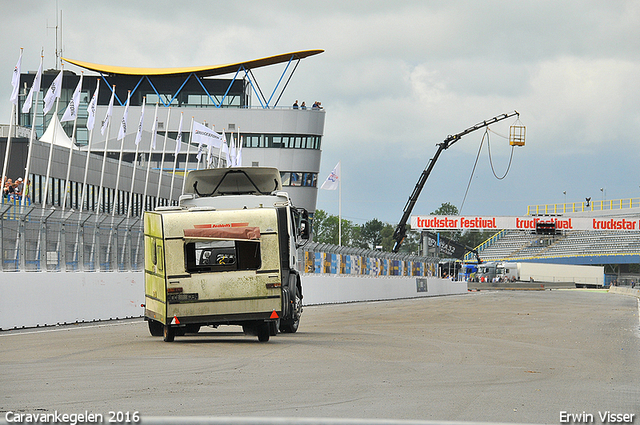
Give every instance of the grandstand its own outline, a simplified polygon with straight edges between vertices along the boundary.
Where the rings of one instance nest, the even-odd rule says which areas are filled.
[[[633,281],[637,283],[640,279],[640,231],[626,231],[608,230],[596,231],[574,230],[563,230],[554,235],[537,235],[535,230],[530,231],[516,230],[502,230],[476,248],[482,261],[524,261],[584,265],[604,265],[608,283],[615,281],[622,285],[628,285]],[[553,216],[598,218],[607,217],[625,218],[632,217],[637,220],[640,216],[640,198],[583,203],[556,204],[528,206],[528,216]],[[473,256],[467,255],[465,261],[473,261]]]

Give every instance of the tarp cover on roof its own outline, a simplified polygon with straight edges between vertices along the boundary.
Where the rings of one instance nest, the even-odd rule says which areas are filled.
[[[232,239],[255,240],[260,238],[260,227],[246,227],[230,227],[210,228],[206,228],[184,229],[184,236],[187,238],[205,238],[228,239]]]

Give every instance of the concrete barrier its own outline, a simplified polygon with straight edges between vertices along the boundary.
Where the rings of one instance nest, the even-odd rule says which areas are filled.
[[[458,282],[432,277],[361,277],[334,275],[323,275],[305,274],[301,276],[303,285],[304,304],[309,305],[363,301],[387,300],[394,299],[458,294],[467,293],[467,282]]]
[[[144,301],[144,291],[143,276],[142,272],[82,273],[27,272],[6,272],[0,274],[0,329],[7,329],[56,325],[61,324],[139,317],[145,313],[140,306]]]
[[[635,296],[635,297],[640,298],[640,289],[633,288],[627,287],[614,286],[610,286],[609,288],[609,292],[614,293]]]
[[[143,272],[98,272],[76,273],[34,272],[6,272],[0,275],[0,330],[34,327],[138,317],[143,316],[144,290]],[[467,293],[466,282],[453,282],[446,279],[406,277],[353,277],[349,276],[305,274],[303,278],[304,305],[381,300]]]

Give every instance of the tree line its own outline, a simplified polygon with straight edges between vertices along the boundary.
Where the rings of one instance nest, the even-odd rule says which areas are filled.
[[[338,216],[332,215],[321,209],[315,211],[313,222],[313,238],[314,242],[338,245],[339,234],[338,229],[338,222],[341,221],[342,239],[342,246],[357,248],[374,249],[379,249],[386,252],[391,252],[394,244],[393,235],[396,225],[385,223],[375,218],[368,221],[361,225],[354,223],[350,220],[345,219],[339,220]],[[469,230],[464,232],[460,231],[453,231],[439,232],[444,236],[470,247],[475,247],[494,235],[495,231],[485,231]],[[420,232],[410,230],[410,225],[405,239],[400,248],[400,252],[419,254],[420,248]],[[445,202],[437,209],[430,215],[458,215],[459,211],[455,205]]]

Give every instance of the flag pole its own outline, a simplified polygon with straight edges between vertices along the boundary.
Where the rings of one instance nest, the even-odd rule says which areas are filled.
[[[341,214],[342,208],[342,204],[341,200],[342,198],[341,194],[342,190],[342,180],[343,174],[341,168],[341,161],[339,161],[339,167],[340,171],[339,182],[339,246],[342,246],[342,212]]]
[[[70,173],[72,162],[73,151],[75,146],[78,112],[78,104],[72,104],[76,111],[74,115],[73,126],[71,140],[71,144],[69,153],[68,164],[63,195],[62,211],[63,215],[65,210],[68,190],[69,190],[70,178]],[[80,91],[82,90],[83,72],[81,72],[80,79],[78,85]],[[75,103],[73,96],[71,102]],[[63,115],[63,119],[65,118]]]
[[[167,120],[165,126],[165,132],[163,146],[162,157],[160,166],[160,170],[158,182],[157,194],[156,201],[156,205],[159,204],[160,200],[161,183],[162,179],[166,154],[166,145],[168,137],[168,131],[171,112],[171,108],[170,105],[168,109]]]
[[[82,195],[81,200],[80,213],[82,213],[84,206],[84,202],[88,191],[87,182],[91,149],[94,128],[95,126],[95,122],[91,125],[87,147],[87,154],[85,162],[85,167],[82,188]],[[100,79],[97,80],[96,90],[94,94],[95,99],[97,104],[98,91],[100,83]],[[94,108],[93,113],[95,120],[95,109],[97,105],[94,104],[93,107]]]
[[[119,132],[117,138],[121,143],[119,154],[118,165],[117,169],[113,204],[111,212],[111,223],[107,248],[107,264],[111,264],[111,249],[114,230],[116,231],[116,246],[117,244],[117,228],[114,229],[114,225],[116,210],[120,208],[119,195],[119,183],[121,175],[121,169],[124,145],[124,142],[126,137],[128,113],[128,109],[130,105],[130,96],[131,92],[129,89],[127,100],[123,114],[123,118],[122,118]],[[117,263],[117,256],[116,261]]]
[[[190,137],[188,142],[187,145],[187,154],[185,164],[185,172],[183,176],[182,191],[178,198],[179,198],[181,194],[184,194],[186,179],[188,172],[189,157],[190,153],[191,139],[191,135],[193,131],[193,127],[194,117],[192,116],[189,133]]]
[[[219,152],[217,166],[216,168],[221,168],[221,156],[224,144],[226,143],[226,138],[224,138],[224,128],[222,134],[224,139],[219,149]]]
[[[115,215],[116,209],[116,201],[118,198],[119,183],[120,179],[122,159],[123,155],[124,143],[126,136],[127,118],[128,108],[130,104],[130,96],[131,92],[129,89],[128,93],[128,97],[123,116],[121,123],[121,127],[119,132],[119,136],[121,136],[121,144],[120,148],[118,166],[116,175],[116,179],[114,199],[112,211],[112,219]]]
[[[108,142],[112,120],[111,118],[113,101],[115,96],[115,85],[113,85],[110,103],[110,106],[105,117],[106,123],[106,133],[103,152],[103,157],[100,182],[99,188],[98,199],[95,212],[96,216],[92,245],[90,256],[90,263],[94,262],[96,234],[98,227],[99,216],[102,200],[104,196],[104,177],[107,154]],[[99,258],[98,259],[98,267],[94,267],[95,271],[100,271],[100,267]],[[102,212],[105,212],[104,207]],[[103,130],[104,128],[104,121],[103,123]]]
[[[136,148],[134,158],[132,165],[133,166],[132,177],[131,188],[129,196],[129,201],[126,215],[128,219],[130,217],[131,207],[133,200],[135,178],[137,166],[136,164],[138,156],[140,139],[142,131],[144,115],[144,109],[146,105],[146,97],[147,96],[143,97],[143,102],[141,111],[141,115],[139,125],[138,132],[136,135]]]
[[[35,104],[36,106],[33,112],[32,125],[30,134],[26,165],[25,170],[25,175],[24,179],[25,183],[25,188],[28,188],[29,177],[30,169],[30,165],[34,141],[35,129],[35,123],[37,116],[37,109],[39,93],[40,81],[37,81],[38,87],[35,93]],[[39,71],[34,79],[34,83],[32,85],[32,91],[36,83],[36,79],[41,78],[42,67],[43,63],[43,54],[41,54],[41,59]],[[22,196],[21,206],[25,206],[27,196]],[[34,182],[31,187],[27,190],[33,191]],[[31,196],[31,193],[28,193],[28,196]],[[28,107],[31,108],[32,104]],[[29,100],[29,97],[26,99]]]
[[[14,117],[16,109],[16,105],[12,103],[12,109],[9,128],[9,133],[7,139],[2,175],[2,179],[0,187],[1,190],[4,190],[6,180],[6,176],[8,164],[8,159],[10,152],[11,140],[12,136],[12,132],[14,125]],[[26,180],[23,180],[23,193],[26,186]],[[3,195],[2,200],[4,204],[4,197]]]
[[[3,190],[5,185],[8,162],[8,160],[10,153],[11,138],[14,130],[14,126],[16,111],[16,107],[18,103],[19,89],[22,56],[23,54],[23,48],[21,48],[19,58],[14,70],[12,78],[12,85],[13,87],[10,99],[12,103],[12,108],[9,127],[9,132],[7,140],[2,175],[1,179],[0,190]],[[23,180],[23,192],[27,182]],[[0,269],[2,269],[4,265],[0,265]],[[4,203],[4,196],[3,201]]]
[[[152,126],[152,132],[149,151],[147,163],[147,167],[145,180],[145,184],[143,194],[143,206],[141,215],[146,209],[146,200],[150,170],[152,152],[155,147],[155,143],[157,132],[158,103],[157,101],[156,105],[154,117],[154,122]],[[163,172],[160,170],[160,174]]]
[[[82,220],[82,214],[84,210],[85,198],[86,200],[88,190],[87,181],[93,134],[95,123],[95,115],[97,104],[97,100],[100,83],[100,79],[97,79],[96,88],[88,109],[89,116],[87,122],[87,127],[89,127],[89,136],[86,153],[85,166],[81,192],[81,198],[79,212],[78,228],[80,229],[80,224]],[[80,232],[76,232],[76,241],[74,247],[73,261],[78,261],[78,248]],[[79,263],[79,270],[84,272],[84,261]]]
[[[132,207],[135,184],[135,180],[140,142],[141,142],[142,132],[144,121],[144,112],[146,104],[146,96],[144,96],[138,128],[135,141],[136,148],[132,165],[131,189],[130,189],[126,215],[126,226],[127,230],[125,232],[123,244],[123,248],[121,252],[121,264],[125,263],[126,246],[128,237],[130,232],[129,229],[129,221]]]
[[[159,105],[157,101],[155,110],[153,123],[152,128],[152,132],[148,157],[144,189],[143,194],[141,217],[144,215],[144,211],[146,211],[146,201],[149,178],[150,172],[151,158],[153,150],[156,146],[157,126],[158,109]],[[136,245],[136,249],[133,259],[137,260],[139,252],[142,235],[142,232],[139,231]],[[159,171],[162,173],[162,170]],[[136,265],[137,268],[137,262]]]
[[[53,120],[54,124],[53,135],[49,148],[49,153],[45,183],[44,195],[42,205],[42,211],[46,207],[46,203],[48,195],[49,181],[53,156],[54,147],[54,143],[56,139],[57,129],[59,121],[58,118],[58,112],[60,96],[59,90],[56,96],[55,92],[56,98],[56,102],[53,115],[50,124]],[[52,195],[52,207],[55,202]],[[45,98],[45,109],[47,103]],[[62,74],[63,70],[61,69],[60,73]],[[54,91],[59,89],[55,87]],[[55,81],[51,84],[55,84]],[[46,112],[44,116],[46,117]]]
[[[182,124],[183,112],[181,112],[181,116],[178,131],[176,138],[176,149],[174,153],[174,160],[173,169],[170,187],[170,192],[168,201],[170,206],[172,200],[172,196],[175,177],[179,152],[181,150]],[[186,164],[185,169],[186,171]]]

